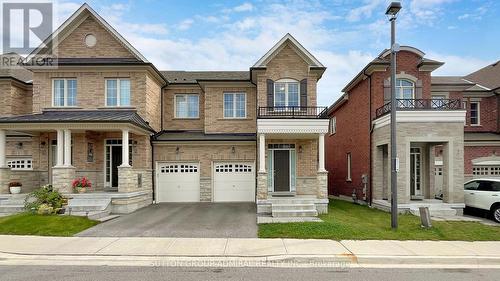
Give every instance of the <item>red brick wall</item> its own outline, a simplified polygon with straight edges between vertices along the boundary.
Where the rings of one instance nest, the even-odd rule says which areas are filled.
[[[464,130],[467,132],[498,132],[498,125],[497,121],[498,115],[498,108],[499,104],[496,96],[491,97],[481,98],[480,103],[480,126],[470,126],[470,99],[464,98],[467,102],[467,125]]]
[[[472,160],[477,159],[475,158],[486,157],[496,155],[500,155],[500,147],[496,146],[479,146],[475,147],[465,146],[464,149],[464,174],[467,175],[472,175]]]

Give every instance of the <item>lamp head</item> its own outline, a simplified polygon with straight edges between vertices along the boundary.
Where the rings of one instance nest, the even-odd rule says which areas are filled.
[[[396,17],[397,13],[401,10],[402,7],[400,2],[391,2],[387,9],[385,14],[392,17]]]

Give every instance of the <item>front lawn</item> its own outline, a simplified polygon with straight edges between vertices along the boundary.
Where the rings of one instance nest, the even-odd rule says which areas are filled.
[[[24,213],[4,217],[0,217],[0,234],[9,235],[29,235],[52,236],[71,236],[95,225],[99,223],[99,222],[87,219],[86,217],[51,215],[40,215]]]
[[[260,224],[258,233],[260,238],[291,238],[308,239],[359,240],[459,240],[467,241],[490,240],[500,240],[500,227],[483,225],[477,222],[453,222],[433,221],[433,229],[423,229],[420,225],[420,218],[412,215],[399,215],[399,227],[397,231],[390,230],[390,214],[382,211],[339,200],[331,200],[329,207],[329,214],[319,216],[325,222],[321,223],[308,222],[306,223]]]

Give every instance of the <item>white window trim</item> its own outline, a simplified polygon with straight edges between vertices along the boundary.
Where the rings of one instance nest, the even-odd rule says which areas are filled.
[[[352,156],[350,152],[346,154],[347,166],[347,174],[346,181],[351,182],[352,180],[351,176],[352,160]]]
[[[32,171],[33,169],[33,159],[30,157],[8,157],[6,161],[8,162],[6,163],[13,161],[18,161],[22,160],[26,161],[27,160],[31,161],[31,168],[11,168],[12,171]]]
[[[223,95],[223,102],[222,100],[223,106],[223,118],[226,119],[246,119],[247,117],[247,96],[246,92],[224,92]],[[242,117],[237,117],[235,116],[236,110],[236,101],[234,98],[234,96],[237,94],[244,94],[244,116]],[[229,95],[233,95],[233,111],[232,110],[233,116],[229,117],[225,116],[225,98],[226,94]]]
[[[108,78],[106,79],[105,80],[105,106],[108,107],[114,108],[119,107],[131,107],[132,101],[132,86],[131,79],[127,78]],[[117,104],[115,105],[108,105],[108,101],[107,94],[108,96],[107,86],[107,82],[112,80],[116,80],[117,82]],[[128,105],[121,105],[121,81],[123,80],[130,81],[130,104]]]
[[[334,116],[330,118],[330,122],[329,127],[330,135],[332,135],[336,133],[336,116]]]
[[[467,106],[468,105],[468,101],[466,100],[462,100],[463,111],[464,109],[467,113],[468,109]],[[466,117],[464,121],[464,126],[468,126],[467,119]]]
[[[275,82],[273,86],[274,87],[273,92],[273,106],[276,107],[277,107],[276,102],[276,84],[279,83],[285,83],[285,107],[289,107],[290,106],[289,103],[288,98],[289,100],[288,89],[288,84],[291,83],[297,83],[298,85],[298,103],[297,107],[300,107],[301,105],[301,96],[300,81],[299,81],[292,79],[282,79],[275,81]]]
[[[199,119],[200,113],[200,95],[195,93],[190,93],[188,94],[175,94],[174,97],[174,118],[177,119]],[[198,112],[197,110],[198,115],[195,117],[181,117],[177,116],[177,97],[180,96],[191,96],[189,95],[194,95],[198,96]],[[187,103],[187,99],[186,97],[186,101]]]
[[[77,107],[78,101],[77,103],[78,97],[78,82],[77,78],[53,78],[52,81],[52,107],[63,108],[70,107],[68,108],[73,108]],[[64,82],[64,94],[63,92],[64,98],[64,105],[55,105],[55,87],[54,89],[55,84],[55,80],[63,80]],[[68,101],[68,80],[75,80],[76,82],[77,87],[76,92],[75,103],[76,105],[69,106],[67,105]]]
[[[481,120],[480,115],[481,117],[480,110],[480,102],[478,101],[470,101],[471,106],[473,103],[477,104],[477,124],[472,124],[472,122],[471,121],[470,124],[470,126],[481,126]],[[469,108],[471,108],[470,113],[470,121],[473,119],[472,118],[472,107]]]

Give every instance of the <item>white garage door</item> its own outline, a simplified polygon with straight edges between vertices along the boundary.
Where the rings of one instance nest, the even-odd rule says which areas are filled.
[[[198,202],[200,197],[199,178],[199,164],[195,163],[158,163],[157,198],[157,202]]]
[[[254,163],[237,162],[235,163],[214,163],[214,202],[251,202],[255,201],[255,178]]]

